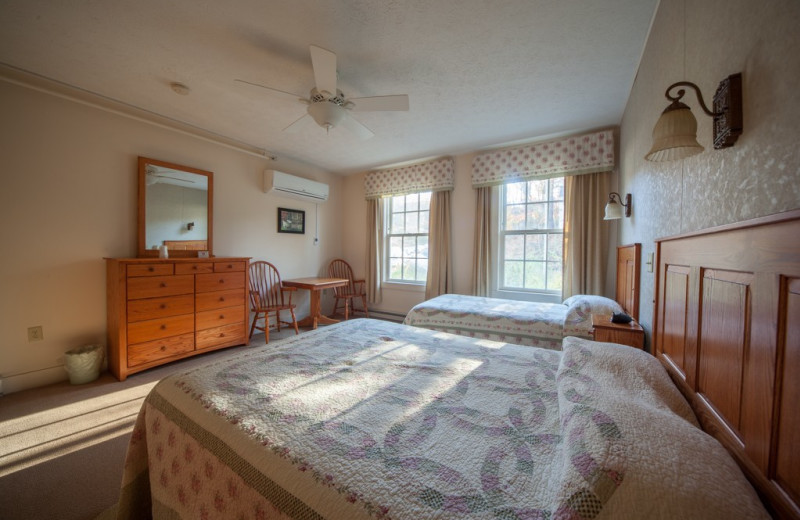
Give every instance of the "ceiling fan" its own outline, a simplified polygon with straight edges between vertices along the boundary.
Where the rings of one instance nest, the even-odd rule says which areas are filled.
[[[266,89],[303,104],[307,105],[307,113],[282,130],[292,133],[298,131],[309,117],[328,131],[338,126],[344,127],[362,139],[366,139],[375,135],[372,131],[350,115],[349,111],[409,111],[408,95],[394,95],[354,98],[348,99],[337,87],[336,53],[311,44],[310,51],[316,86],[310,90],[309,98],[239,79],[235,81]]]

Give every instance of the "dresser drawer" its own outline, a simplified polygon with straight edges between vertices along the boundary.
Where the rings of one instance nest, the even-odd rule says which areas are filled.
[[[189,333],[194,331],[194,314],[188,314],[130,323],[127,326],[127,339],[129,344],[138,343]]]
[[[197,312],[234,306],[242,307],[245,302],[245,295],[242,289],[232,289],[234,290],[209,292],[196,294],[195,299],[195,305]]]
[[[134,322],[185,314],[190,314],[194,312],[194,301],[191,293],[186,295],[172,296],[160,298],[155,298],[132,300],[127,301],[127,319],[129,323]]]
[[[230,272],[228,273],[200,274],[196,276],[196,291],[199,293],[244,288],[245,282],[245,272]]]
[[[135,299],[161,297],[174,295],[187,294],[192,294],[194,291],[194,275],[175,275],[173,276],[160,276],[148,277],[128,278],[127,283],[127,300]]]
[[[210,273],[214,272],[214,265],[209,262],[200,262],[194,263],[180,263],[175,265],[175,274],[187,274]]]
[[[247,262],[241,261],[232,261],[228,262],[214,262],[214,272],[234,272],[245,271],[246,269]]]
[[[243,322],[236,324],[232,324],[199,331],[196,334],[196,346],[197,350],[220,346],[228,346],[246,343],[245,331]]]
[[[189,333],[148,342],[128,345],[127,364],[131,367],[155,361],[180,354],[194,351],[194,333]]]
[[[243,310],[241,306],[230,307],[200,312],[197,313],[196,330],[202,330],[229,324],[239,323],[243,323],[245,318]]]
[[[171,275],[174,273],[173,268],[173,264],[169,263],[156,263],[152,264],[132,264],[127,266],[127,277],[158,276]]]

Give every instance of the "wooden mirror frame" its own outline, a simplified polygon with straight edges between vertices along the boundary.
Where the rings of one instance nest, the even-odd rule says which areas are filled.
[[[147,249],[146,234],[146,183],[147,165],[151,164],[175,170],[179,170],[199,175],[206,176],[208,180],[207,201],[207,249],[209,256],[213,256],[213,172],[203,170],[140,156],[138,160],[138,216],[137,220],[138,234],[137,256],[141,258],[147,257],[151,258],[159,256],[159,250]],[[198,257],[198,250],[189,250],[169,249],[168,253],[170,258],[187,258]]]

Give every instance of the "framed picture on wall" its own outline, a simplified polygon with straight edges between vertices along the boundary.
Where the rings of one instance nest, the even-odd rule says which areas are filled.
[[[286,233],[305,234],[305,211],[282,208],[278,208],[278,233]]]

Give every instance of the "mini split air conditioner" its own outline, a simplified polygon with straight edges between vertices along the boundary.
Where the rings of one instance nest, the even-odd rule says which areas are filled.
[[[265,170],[264,175],[264,186],[263,188],[265,193],[319,203],[327,200],[329,193],[329,185],[295,176],[274,170]]]

